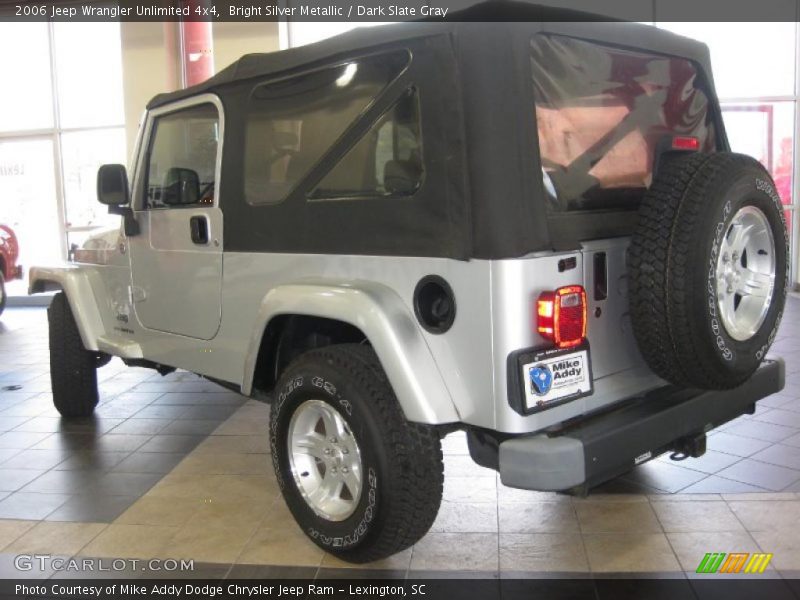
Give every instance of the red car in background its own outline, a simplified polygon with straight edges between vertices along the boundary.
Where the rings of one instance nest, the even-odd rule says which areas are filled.
[[[6,294],[5,285],[5,280],[20,279],[23,275],[23,270],[21,266],[16,264],[19,254],[19,247],[17,238],[12,229],[5,225],[0,224],[0,315],[5,307],[7,298]]]

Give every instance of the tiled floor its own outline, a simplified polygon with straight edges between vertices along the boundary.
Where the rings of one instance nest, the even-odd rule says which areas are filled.
[[[757,414],[734,421],[709,438],[709,451],[702,459],[677,462],[661,457],[600,488],[585,499],[505,488],[493,472],[476,466],[468,456],[463,433],[445,438],[446,491],[439,517],[431,532],[412,549],[357,571],[322,552],[302,535],[282,502],[271,470],[266,437],[268,408],[183,372],[164,377],[147,370],[126,368],[117,360],[100,370],[101,403],[93,420],[63,423],[50,404],[45,313],[40,309],[9,309],[0,320],[0,577],[20,576],[12,564],[14,555],[42,552],[63,556],[195,559],[197,576],[335,576],[343,572],[365,574],[371,568],[392,576],[465,572],[484,575],[668,572],[681,577],[693,570],[707,551],[774,552],[771,575],[800,571],[800,542],[796,533],[800,516],[800,342],[795,333],[800,301],[791,298],[775,352],[786,359],[788,376],[785,392],[761,401]],[[24,576],[49,576],[46,570]]]
[[[177,465],[214,430],[244,404],[244,398],[187,373],[177,373],[164,378],[147,369],[127,368],[118,360],[99,371],[101,400],[94,419],[62,421],[52,405],[48,368],[45,312],[41,309],[9,309],[0,322],[0,498],[0,518],[106,522],[112,521]]]

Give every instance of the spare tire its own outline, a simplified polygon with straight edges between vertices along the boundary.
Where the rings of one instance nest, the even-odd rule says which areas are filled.
[[[685,154],[662,165],[639,209],[639,220],[628,251],[629,297],[633,330],[642,355],[653,372],[676,386],[706,389],[728,389],[741,384],[757,369],[774,339],[783,312],[789,277],[789,241],[783,216],[784,209],[772,179],[760,163],[747,156],[723,152],[711,154]]]

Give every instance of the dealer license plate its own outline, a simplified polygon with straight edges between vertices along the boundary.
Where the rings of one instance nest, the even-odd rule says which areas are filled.
[[[550,349],[537,352],[522,366],[522,378],[524,383],[526,408],[529,410],[591,394],[592,390],[592,380],[589,352],[585,348],[578,350],[564,350]]]

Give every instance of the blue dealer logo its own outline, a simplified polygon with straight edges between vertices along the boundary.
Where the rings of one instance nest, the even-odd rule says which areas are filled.
[[[537,396],[544,396],[550,391],[553,380],[553,375],[550,369],[547,365],[539,365],[533,367],[529,370],[529,374],[532,390]]]

